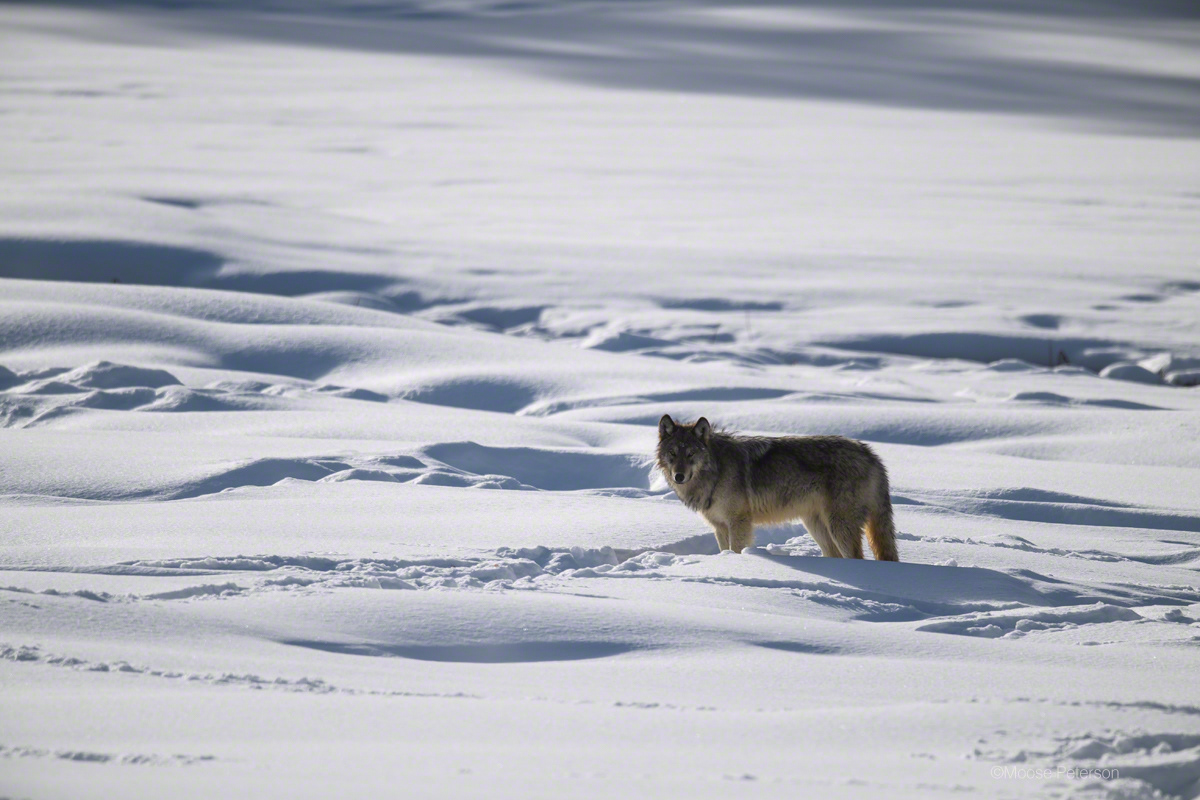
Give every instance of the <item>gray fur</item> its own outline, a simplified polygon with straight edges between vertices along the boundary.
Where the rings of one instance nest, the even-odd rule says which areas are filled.
[[[898,561],[887,474],[881,460],[866,443],[838,436],[747,437],[716,431],[703,416],[692,425],[680,424],[665,414],[659,423],[658,466],[683,503],[701,515],[713,527],[719,547],[737,552],[753,544],[754,526],[801,520],[827,557],[863,558],[862,536],[865,529],[876,559]]]

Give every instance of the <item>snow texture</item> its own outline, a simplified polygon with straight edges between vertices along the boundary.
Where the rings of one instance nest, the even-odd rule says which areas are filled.
[[[166,0],[0,6],[0,700],[0,798],[409,797],[1200,798],[1200,59],[1200,18],[1189,3],[945,2],[739,4],[728,2]],[[650,467],[661,414],[762,434],[841,434],[869,441],[889,465],[902,563],[825,559],[800,524],[763,529],[745,554],[717,553],[714,538]]]

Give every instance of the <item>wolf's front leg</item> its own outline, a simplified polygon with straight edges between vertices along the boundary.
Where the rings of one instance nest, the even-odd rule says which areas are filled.
[[[728,527],[722,523],[711,522],[720,551],[724,551],[730,549],[729,532]]]
[[[728,533],[730,549],[740,554],[744,548],[754,545],[753,526],[748,517],[741,517],[731,521],[728,526]]]

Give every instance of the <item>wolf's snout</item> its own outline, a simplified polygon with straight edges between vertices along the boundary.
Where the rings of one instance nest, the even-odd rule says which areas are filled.
[[[682,483],[685,481],[685,477],[684,473],[680,472],[676,472],[674,475],[674,479],[676,483]]]

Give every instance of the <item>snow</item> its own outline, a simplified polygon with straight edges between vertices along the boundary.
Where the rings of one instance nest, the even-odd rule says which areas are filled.
[[[0,175],[0,565],[0,797],[671,796],[1192,798],[1200,795],[1200,514],[1199,27],[1192,11],[1173,3],[745,4],[675,0],[651,3],[209,1],[10,5],[0,8]],[[727,554],[650,467],[661,414],[762,434],[841,434],[868,440],[889,466],[902,563],[824,559],[800,523],[759,530],[755,548]]]

